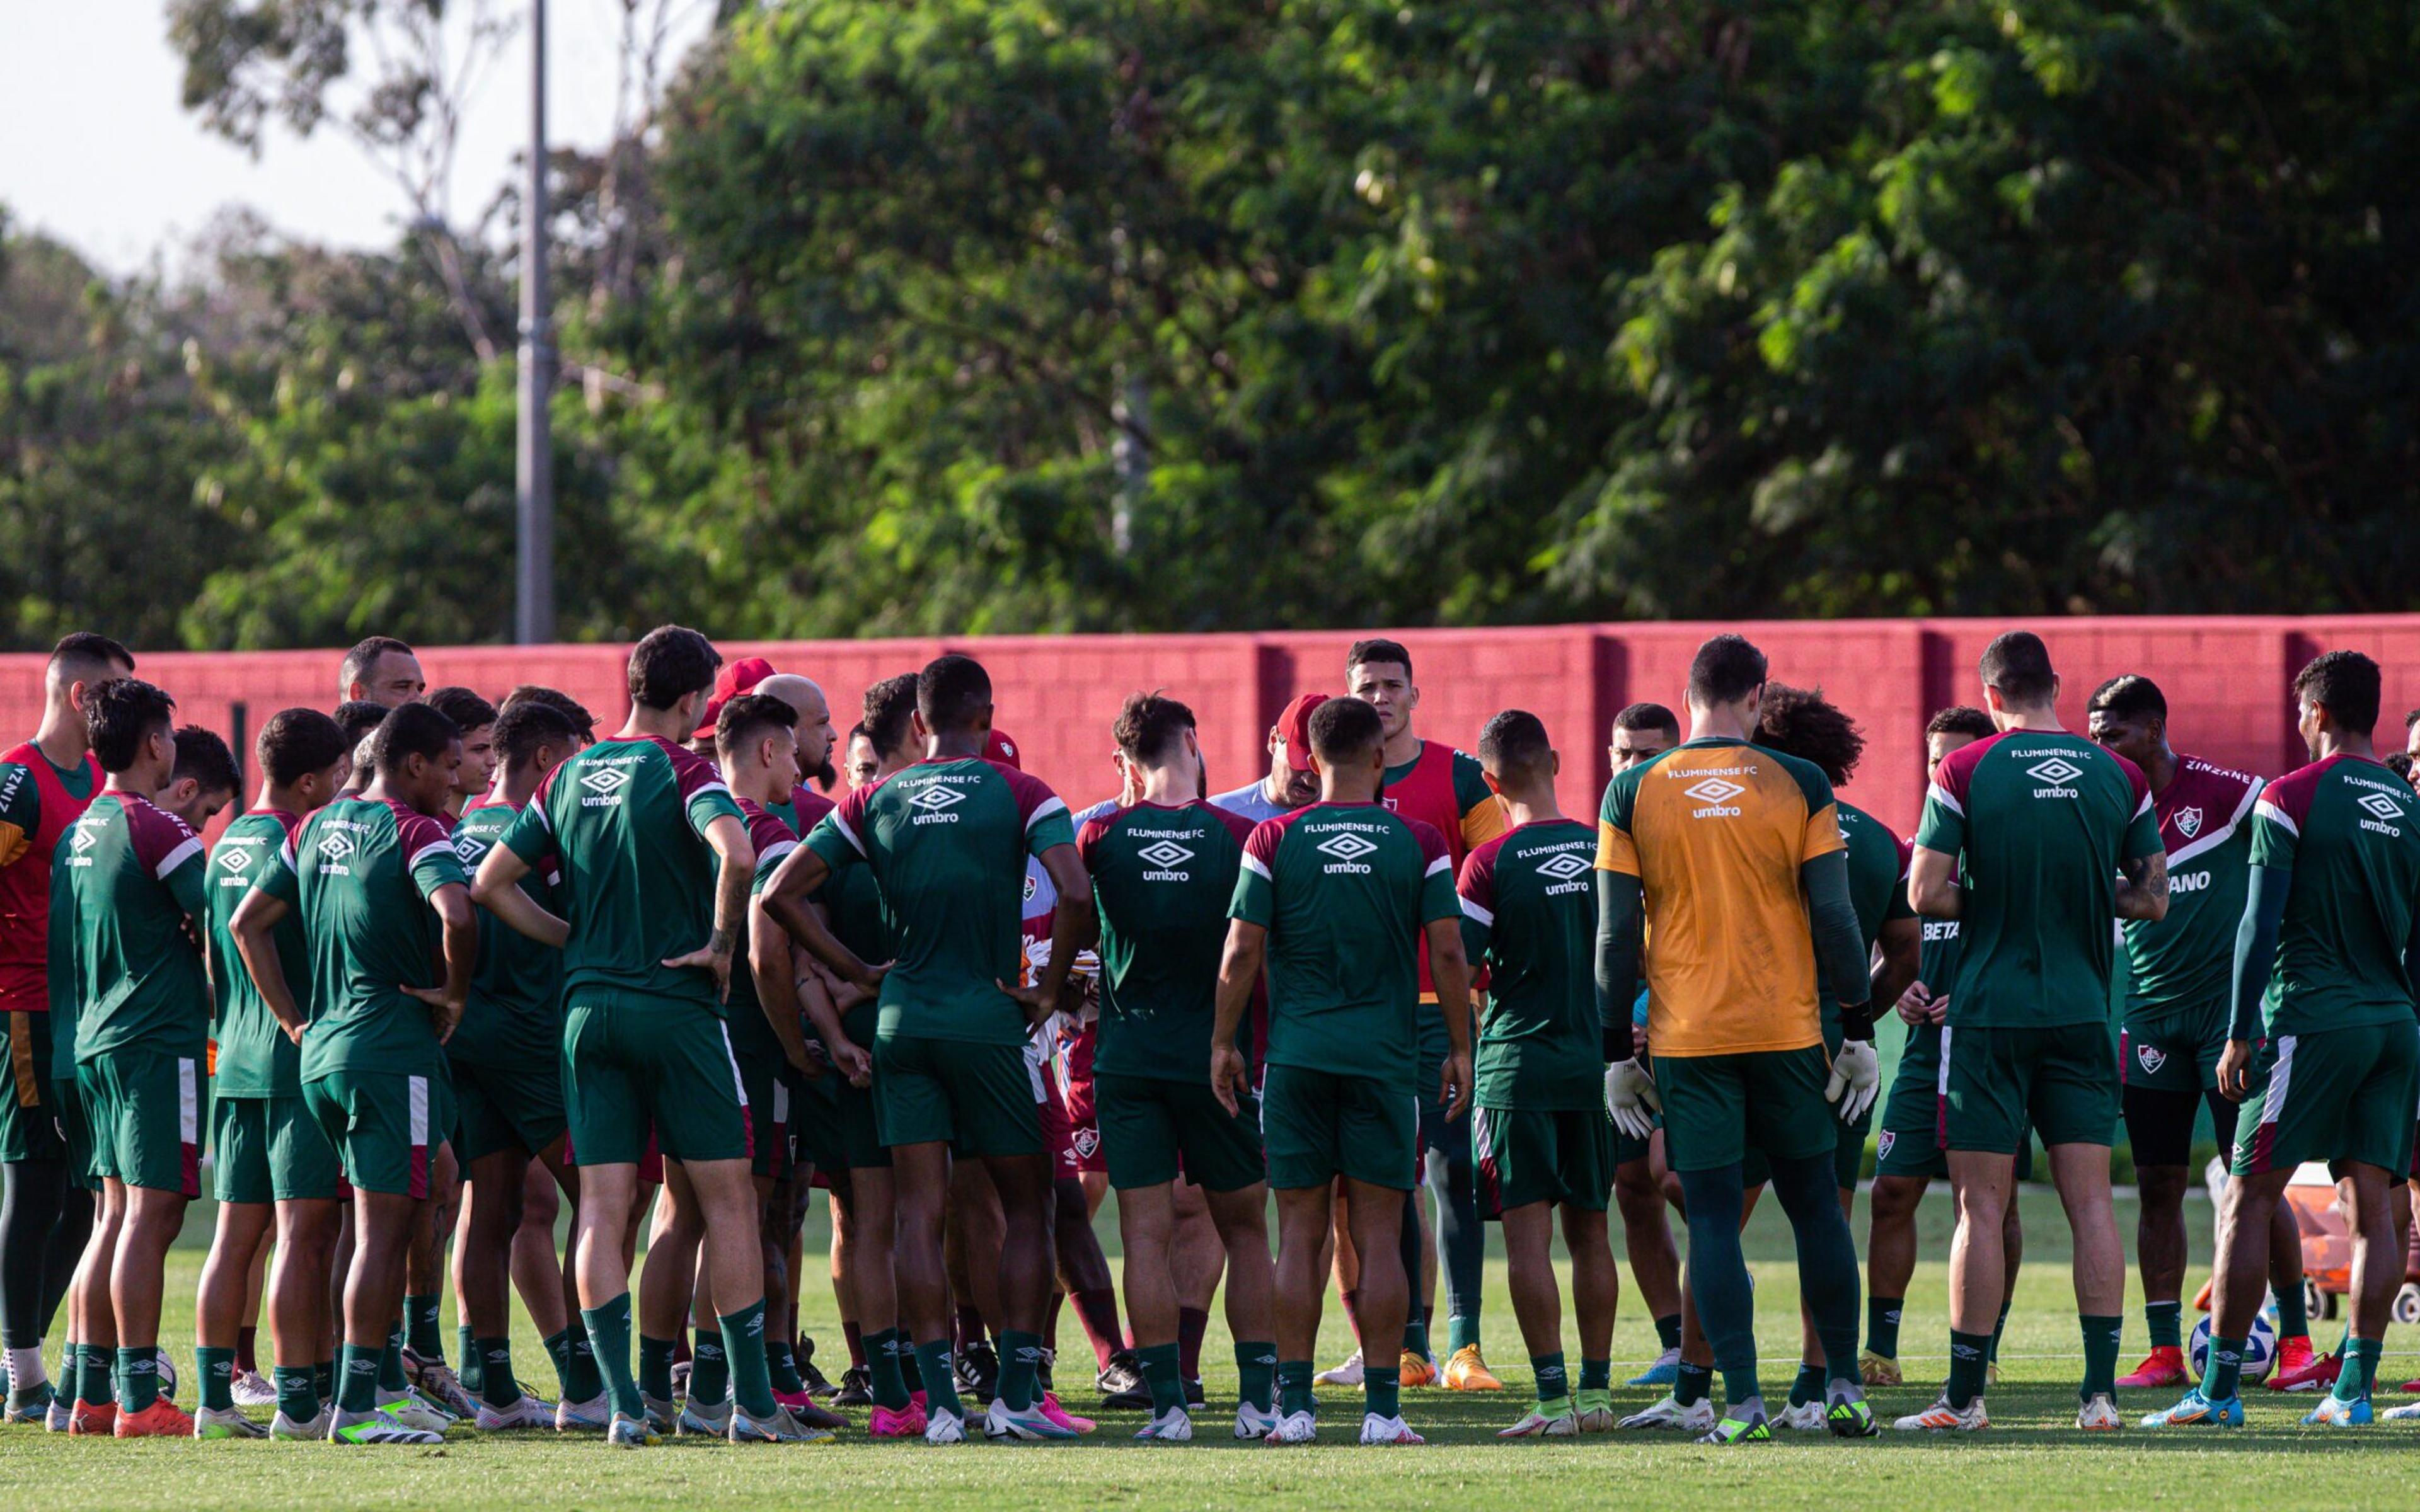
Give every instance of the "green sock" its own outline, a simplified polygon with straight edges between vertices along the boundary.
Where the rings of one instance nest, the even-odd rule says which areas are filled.
[[[445,1364],[442,1342],[440,1296],[436,1294],[407,1294],[404,1300],[404,1321],[407,1332],[407,1345],[422,1361],[438,1365]]]
[[[912,1361],[913,1353],[906,1349],[906,1341],[898,1330],[892,1329],[862,1335],[862,1342],[866,1353],[870,1393],[876,1405],[892,1412],[904,1412],[910,1404],[910,1394],[906,1386],[901,1363],[903,1354]]]
[[[512,1406],[523,1396],[512,1367],[509,1337],[475,1337],[470,1348],[460,1353],[466,1365],[474,1360],[478,1362],[481,1373],[480,1396],[489,1406],[500,1410]]]
[[[653,1337],[641,1333],[638,1341],[637,1386],[643,1396],[667,1402],[673,1398],[672,1369],[677,1350],[678,1340]]]
[[[410,1382],[402,1363],[405,1334],[399,1324],[391,1330],[380,1359],[377,1385],[379,1390],[394,1394],[410,1390]]]
[[[1537,1398],[1543,1408],[1546,1404],[1568,1400],[1570,1390],[1564,1355],[1558,1351],[1545,1354],[1534,1354],[1530,1356]]]
[[[336,1398],[336,1360],[331,1359],[315,1363],[310,1367],[313,1374],[315,1393],[322,1402],[334,1402]]]
[[[768,1339],[766,1349],[768,1368],[774,1391],[779,1395],[798,1395],[804,1392],[805,1383],[796,1362],[794,1346],[785,1339]]]
[[[905,1390],[910,1396],[924,1389],[917,1352],[908,1333],[903,1328],[896,1328],[892,1331],[894,1341],[893,1352]]]
[[[121,1346],[116,1352],[117,1373],[122,1385],[120,1410],[127,1413],[138,1413],[148,1409],[158,1398],[158,1367],[156,1348],[150,1347],[130,1348]]]
[[[1032,1407],[1036,1397],[1036,1383],[1042,1343],[1040,1335],[1022,1331],[1003,1330],[998,1338],[1001,1365],[999,1395],[1009,1412],[1021,1412]]]
[[[1432,1353],[1427,1323],[1419,1307],[1409,1309],[1403,1335],[1402,1350],[1424,1360],[1430,1358]]]
[[[1680,1313],[1656,1318],[1653,1321],[1661,1349],[1667,1351],[1679,1350],[1681,1344],[1683,1319]]]
[[[1745,1367],[1737,1370],[1727,1368],[1721,1370],[1726,1396],[1725,1417],[1740,1417],[1748,1403],[1761,1403],[1761,1395],[1759,1366],[1752,1362]]]
[[[2350,1336],[2347,1342],[2344,1365],[2335,1383],[2333,1394],[2339,1401],[2352,1402],[2368,1397],[2372,1392],[2376,1366],[2381,1350],[2382,1340]]]
[[[1904,1298],[1869,1296],[1868,1302],[1867,1350],[1885,1359],[1897,1360]]]
[[[272,1380],[277,1395],[277,1410],[292,1423],[303,1425],[318,1414],[320,1401],[313,1368],[309,1366],[273,1366]]]
[[[692,1405],[711,1406],[722,1404],[729,1395],[731,1372],[725,1350],[724,1335],[717,1330],[699,1327],[694,1331],[692,1346],[692,1366],[688,1384],[688,1399]]]
[[[2303,1287],[2297,1284],[2288,1286],[2276,1295],[2278,1317],[2276,1332],[2279,1338],[2308,1337],[2308,1321]]]
[[[1280,1361],[1276,1365],[1275,1382],[1279,1401],[1278,1410],[1281,1415],[1292,1415],[1297,1412],[1315,1412],[1312,1385],[1313,1367],[1310,1361]]]
[[[1953,1329],[1950,1334],[1950,1365],[1945,1396],[1951,1407],[1962,1411],[1982,1393],[1986,1384],[1991,1335],[1962,1333]]]
[[[113,1356],[110,1350],[95,1346],[81,1346],[77,1363],[75,1401],[90,1405],[104,1405],[115,1401]]]
[[[1481,1342],[1481,1322],[1479,1318],[1450,1314],[1449,1324],[1449,1357],[1466,1347],[1478,1347]]]
[[[1677,1404],[1684,1409],[1711,1396],[1713,1372],[1710,1366],[1697,1365],[1683,1360],[1678,1364],[1673,1395]]]
[[[927,1413],[945,1412],[963,1418],[966,1412],[954,1387],[951,1343],[945,1339],[917,1344],[912,1351],[927,1394]]]
[[[458,1325],[458,1378],[467,1393],[475,1397],[484,1396],[484,1364],[478,1339],[470,1325]]]
[[[1275,1407],[1275,1381],[1278,1363],[1275,1343],[1259,1341],[1235,1342],[1233,1351],[1238,1372],[1239,1401],[1267,1412]]]
[[[1990,1363],[1996,1363],[1999,1350],[2012,1304],[2012,1298],[2004,1298],[1991,1337],[1988,1358]],[[2113,1372],[2115,1356],[2113,1352]]]
[[[2114,1399],[2118,1360],[2122,1344],[2122,1315],[2079,1315],[2085,1352],[2085,1374],[2080,1388],[2080,1399],[2088,1402],[2094,1396],[2108,1395]]]
[[[1366,1361],[1363,1378],[1365,1412],[1384,1418],[1394,1418],[1400,1416],[1400,1375],[1397,1371],[1367,1368]]]
[[[2144,1308],[2149,1344],[2154,1350],[2162,1348],[2180,1349],[2182,1341],[2180,1330],[2181,1304],[2179,1300],[2163,1302],[2146,1302]]]
[[[223,1349],[204,1346],[195,1350],[197,1369],[200,1378],[201,1404],[206,1409],[225,1411],[233,1408],[231,1391],[236,1351],[231,1348]]]
[[[342,1346],[339,1359],[341,1384],[337,1400],[338,1411],[349,1414],[365,1413],[375,1410],[380,1384],[380,1375],[384,1345],[355,1345],[349,1341]]]
[[[632,1322],[630,1295],[626,1290],[599,1307],[581,1309],[586,1337],[593,1343],[596,1364],[604,1390],[612,1396],[613,1412],[631,1418],[644,1420],[644,1403],[636,1381],[631,1373],[630,1346]]]
[[[578,1400],[571,1396],[571,1357],[570,1332],[568,1328],[545,1337],[542,1346],[547,1353],[558,1378],[559,1394],[564,1399]]]
[[[2218,1402],[2239,1396],[2242,1364],[2245,1342],[2243,1338],[2212,1335],[2209,1345],[2201,1391],[2206,1399]]]
[[[1579,1385],[1580,1391],[1610,1391],[1612,1367],[1610,1359],[1593,1360],[1583,1357]]]
[[[754,1418],[770,1418],[777,1410],[764,1346],[767,1318],[765,1300],[761,1298],[755,1303],[734,1313],[720,1316],[734,1400],[739,1409]]]
[[[1823,1401],[1824,1396],[1825,1366],[1819,1365],[1809,1365],[1802,1362],[1790,1389],[1788,1400],[1790,1406],[1794,1407],[1807,1403]]]
[[[1172,1410],[1181,1411],[1187,1406],[1180,1365],[1179,1344],[1171,1343],[1141,1347],[1136,1350],[1137,1361],[1151,1394],[1153,1413],[1156,1418]]]
[[[583,1310],[570,1319],[566,1329],[570,1361],[566,1393],[573,1401],[590,1401],[606,1392],[604,1378],[597,1361]]]

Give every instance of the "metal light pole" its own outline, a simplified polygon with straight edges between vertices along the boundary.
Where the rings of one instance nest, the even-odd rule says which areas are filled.
[[[527,645],[554,640],[553,503],[549,405],[554,376],[547,261],[546,0],[531,0],[531,125],[520,255],[520,296],[518,375],[516,640]]]

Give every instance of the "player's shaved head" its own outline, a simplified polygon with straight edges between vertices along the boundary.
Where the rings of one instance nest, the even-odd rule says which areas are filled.
[[[111,638],[93,632],[74,632],[61,639],[53,649],[47,663],[48,678],[55,685],[62,686],[77,682],[95,682],[116,676],[132,675],[135,665],[134,657],[124,645]]]
[[[912,717],[917,708],[919,679],[916,673],[902,673],[880,680],[867,688],[862,698],[861,723],[878,758],[892,756],[904,751],[912,742]]]
[[[820,685],[809,677],[796,673],[776,673],[761,680],[750,692],[755,695],[776,698],[802,714],[813,708],[828,708],[828,702]]]
[[[1198,730],[1195,716],[1188,706],[1157,691],[1130,694],[1113,725],[1113,738],[1127,760],[1146,766],[1162,767],[1183,751],[1185,733]]]
[[[354,745],[335,720],[318,710],[297,707],[280,711],[264,724],[255,741],[255,758],[271,785],[289,788],[310,774],[331,770],[349,756]]]
[[[1687,699],[1699,708],[1714,708],[1741,702],[1767,680],[1768,662],[1762,652],[1744,637],[1725,632],[1704,641],[1694,656],[1688,675]]]
[[[1379,713],[1363,700],[1347,696],[1329,699],[1311,713],[1307,726],[1313,752],[1322,764],[1334,770],[1368,761],[1373,751],[1383,744],[1384,733]]]
[[[928,663],[917,676],[917,710],[929,733],[957,734],[988,728],[993,703],[993,688],[986,671],[973,657],[949,653]]]
[[[1980,657],[1978,669],[1983,687],[1998,694],[2002,703],[2026,708],[2038,708],[2055,700],[2059,683],[2044,641],[2031,631],[2015,630],[2002,633],[1988,645]]]
[[[2304,666],[2293,680],[2293,691],[2299,701],[2325,711],[2333,726],[2350,735],[2366,737],[2375,730],[2381,701],[2381,674],[2377,663],[2358,651],[2339,650],[2322,654]]]
[[[799,710],[791,702],[772,694],[755,692],[737,696],[727,702],[718,715],[715,742],[719,755],[726,761],[779,731],[795,731],[799,721]]]
[[[1552,775],[1554,753],[1546,728],[1539,717],[1526,710],[1511,709],[1497,713],[1481,729],[1477,751],[1483,769],[1502,784],[1528,783]]]
[[[628,692],[636,704],[654,711],[670,710],[690,695],[710,691],[722,658],[705,635],[688,627],[669,624],[652,630],[632,648],[628,666]]]
[[[1768,683],[1761,706],[1760,722],[1754,736],[1757,744],[1810,762],[1823,771],[1835,787],[1848,784],[1868,743],[1854,722],[1817,689],[1804,689],[1779,683]]]

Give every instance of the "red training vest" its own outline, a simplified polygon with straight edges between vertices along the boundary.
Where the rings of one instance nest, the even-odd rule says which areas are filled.
[[[92,800],[69,794],[52,762],[30,740],[0,754],[0,763],[18,764],[30,773],[39,792],[39,819],[23,854],[13,863],[0,868],[0,1012],[48,1012],[48,935],[54,849],[61,837],[83,814]],[[97,764],[88,753],[85,764],[91,778],[90,795],[97,795],[102,784]]]

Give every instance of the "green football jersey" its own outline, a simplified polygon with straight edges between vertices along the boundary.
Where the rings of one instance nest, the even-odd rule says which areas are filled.
[[[1836,809],[1846,849],[1851,898],[1863,945],[1869,957],[1886,920],[1914,917],[1908,902],[1906,882],[1910,847],[1879,820],[1836,796]],[[1830,982],[1822,980],[1819,972],[1819,991],[1827,1035],[1838,1028],[1839,997]],[[1869,982],[1856,983],[1860,998],[1869,992]],[[1889,1005],[1876,1004],[1876,1013],[1886,1011]]]
[[[1020,980],[1026,859],[1075,841],[1066,807],[1044,783],[1006,764],[977,758],[931,758],[850,794],[814,826],[806,841],[836,874],[861,864],[874,872],[898,949],[879,993],[878,1033],[971,1042],[1022,1045],[1031,1034],[1024,1010],[997,985]]]
[[[2125,920],[2127,986],[2124,1011],[2126,1025],[2138,1028],[2188,1016],[2222,1025],[2227,1012],[2234,944],[2247,902],[2254,807],[2264,786],[2260,779],[2181,756],[2174,779],[2153,802],[2168,866],[2168,908],[2163,920]]]
[[[445,1048],[450,1057],[473,1065],[510,1065],[558,1057],[562,1049],[563,1004],[563,950],[520,933],[480,909],[478,954],[464,1018]],[[523,808],[497,798],[484,798],[466,810],[454,828],[451,841],[466,876],[474,875],[485,857],[503,839]],[[533,870],[520,881],[520,889],[541,907],[560,917],[559,875],[551,864]]]
[[[881,890],[869,866],[847,866],[829,876],[815,896],[827,910],[830,933],[845,946],[869,965],[892,960],[897,951]],[[870,998],[853,1005],[842,1014],[842,1026],[850,1041],[869,1051],[878,1025],[879,998]]]
[[[201,841],[182,821],[137,795],[106,788],[81,815],[54,856],[54,917],[66,910],[71,984],[79,1008],[75,1056],[86,1062],[104,1051],[139,1043],[199,1057],[207,1042],[212,1001],[194,942],[207,932],[204,875],[208,866]]]
[[[227,927],[237,908],[261,877],[283,864],[279,856],[302,820],[280,810],[253,810],[231,822],[210,851],[206,887],[209,920],[208,951],[216,1011],[213,1095],[250,1098],[301,1095],[300,1047],[288,1037],[254,984]],[[272,928],[271,936],[287,985],[307,1018],[310,972],[307,941],[299,915],[291,911]]]
[[[1144,802],[1089,820],[1079,835],[1078,849],[1094,888],[1100,922],[1101,1005],[1093,1072],[1206,1085],[1219,963],[1228,931],[1227,914],[1251,826],[1247,821],[1198,800],[1171,807]],[[1238,1025],[1238,1044],[1243,1047],[1249,1027]]]
[[[1971,743],[1941,762],[1930,789],[1916,845],[1963,859],[1962,956],[1947,1011],[1951,1026],[2048,1027],[2107,1022],[2116,941],[2116,887],[2121,866],[2162,850],[2148,783],[2135,765],[2077,735],[2063,732],[2011,731]]]
[[[1382,1080],[1407,1095],[1417,1092],[1419,944],[1429,923],[1461,916],[1447,843],[1434,826],[1371,805],[1322,801],[1259,825],[1248,840],[1229,916],[1267,929],[1269,1011],[1267,1063]]]
[[[583,991],[616,993],[722,1013],[722,1000],[710,971],[664,965],[705,948],[712,934],[720,861],[705,835],[716,818],[744,819],[717,769],[707,759],[660,737],[603,739],[558,764],[506,830],[502,841],[535,872],[554,863],[569,934],[564,952],[564,1001],[577,1002]]]
[[[1472,851],[1463,862],[1458,886],[1466,950],[1473,963],[1485,962],[1491,974],[1492,995],[1475,1047],[1475,1088],[1479,1105],[1501,1111],[1590,1111],[1602,1105],[1604,1059],[1594,993],[1595,898],[1592,868],[1597,838],[1591,826],[1560,819],[1519,825]]]
[[[765,1064],[786,1065],[785,1053],[764,1010],[754,983],[748,940],[744,933],[733,963],[728,1005],[729,1040],[734,1056],[746,1064],[752,1056]],[[749,824],[751,841],[757,856],[757,867],[752,882],[752,896],[761,893],[775,871],[799,843],[797,832],[770,808],[741,798],[738,803]],[[800,789],[796,801],[806,810],[811,823],[832,806],[825,799]]]
[[[2414,992],[2404,964],[2420,895],[2420,825],[2414,823],[2415,795],[2409,784],[2376,761],[2338,754],[2271,782],[2256,805],[2251,864],[2291,873],[2273,968],[2263,1002],[2265,1026],[2272,1039],[2329,1029],[2411,1022]]]
[[[469,885],[443,822],[391,799],[338,798],[310,816],[281,853],[282,863],[255,883],[258,889],[284,900],[299,911],[309,944],[311,1021],[302,1042],[300,1071],[305,1084],[342,1071],[442,1074],[440,1049],[429,1008],[401,989],[442,986],[442,929],[427,901],[444,885]]]

